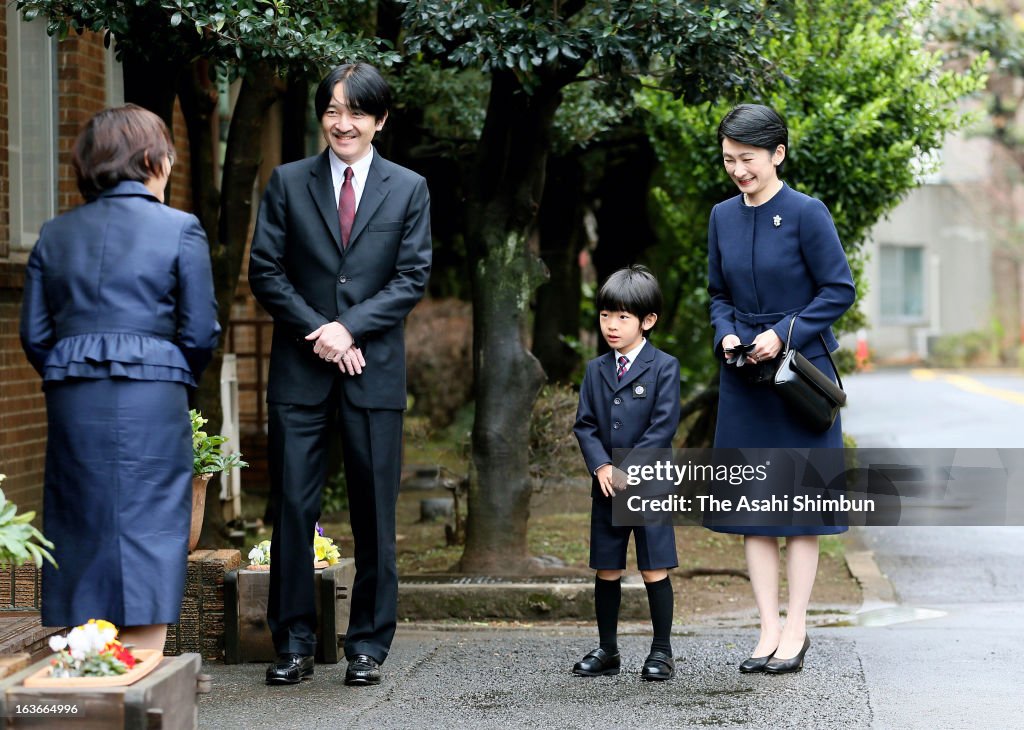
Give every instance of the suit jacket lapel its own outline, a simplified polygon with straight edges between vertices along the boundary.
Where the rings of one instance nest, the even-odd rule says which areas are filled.
[[[349,241],[348,250],[357,243],[360,235],[365,229],[369,221],[373,216],[390,191],[389,174],[386,169],[386,161],[375,151],[367,176],[365,186],[359,201]]]
[[[653,347],[648,341],[638,354],[624,375],[621,381],[618,381],[618,387],[622,388],[628,386],[650,367],[650,365],[654,358],[654,352]]]
[[[617,364],[616,366],[617,352],[613,350],[603,355],[599,366],[599,370],[612,391],[617,390],[620,384],[616,376]]]
[[[330,149],[326,149],[312,168],[307,186],[332,236],[336,246],[341,247],[340,223],[338,213],[338,203],[333,194],[334,187],[329,160]]]

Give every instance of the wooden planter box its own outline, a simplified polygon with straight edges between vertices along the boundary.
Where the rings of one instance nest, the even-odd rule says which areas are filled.
[[[0,682],[0,720],[2,728],[44,728],[67,727],[76,730],[153,730],[193,730],[198,728],[198,693],[209,692],[209,677],[200,674],[201,659],[198,654],[191,653],[175,657],[165,657],[154,670],[131,685],[112,687],[24,687],[23,680],[49,665],[49,659],[45,659],[5,679]]]
[[[269,571],[240,569],[226,574],[224,582],[225,600],[225,664],[275,661],[276,655],[266,617],[269,589]],[[316,661],[322,663],[337,663],[343,654],[340,648],[347,630],[350,612],[350,598],[355,571],[354,560],[346,557],[334,565],[315,571],[315,579],[318,623]]]

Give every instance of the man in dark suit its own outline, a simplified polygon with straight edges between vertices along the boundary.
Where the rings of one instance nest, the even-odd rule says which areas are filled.
[[[404,319],[424,293],[431,262],[428,190],[424,178],[379,156],[370,144],[387,119],[391,89],[374,67],[360,62],[336,67],[321,83],[315,94],[315,108],[328,149],[316,156],[275,168],[260,206],[251,250],[249,281],[254,295],[275,320],[268,384],[269,452],[274,523],[268,619],[279,660],[267,670],[267,684],[294,684],[312,676],[316,624],[313,570],[313,536],[321,505],[321,490],[327,477],[327,452],[334,433],[340,434],[355,546],[356,571],[345,651],[349,663],[345,682],[351,685],[377,684],[395,631],[397,596],[395,516],[401,461],[402,413],[406,405]]]

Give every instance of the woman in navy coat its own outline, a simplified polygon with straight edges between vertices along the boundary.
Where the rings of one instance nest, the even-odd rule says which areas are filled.
[[[716,354],[728,362],[731,348],[752,342],[755,346],[748,356],[756,365],[777,358],[792,327],[792,345],[824,373],[836,380],[827,353],[839,347],[830,327],[851,305],[856,297],[851,272],[830,214],[822,202],[789,188],[778,176],[789,145],[786,123],[774,110],[760,105],[740,105],[724,116],[718,131],[725,169],[742,194],[714,206],[709,223],[709,288]],[[816,574],[819,535],[845,531],[841,521],[826,517],[819,523],[760,528],[712,526],[716,531],[744,533],[748,568],[761,622],[760,638],[750,658],[740,665],[740,671],[779,673],[800,670],[807,647],[806,612]],[[752,382],[741,368],[722,366],[715,448],[843,448],[840,418],[826,433],[814,432],[795,419],[769,384]],[[789,592],[786,625],[781,625],[778,602],[779,538],[785,536]]]
[[[177,622],[184,588],[191,506],[192,449],[187,394],[209,361],[219,333],[207,240],[196,217],[162,205],[174,155],[169,131],[157,115],[129,104],[94,115],[76,141],[72,157],[78,185],[87,203],[45,223],[28,262],[20,332],[25,353],[43,379],[48,419],[43,524],[59,568],[44,565],[42,583],[42,623],[49,626],[75,626],[91,618],[106,619],[123,628],[121,639],[140,648],[163,649],[167,623]]]

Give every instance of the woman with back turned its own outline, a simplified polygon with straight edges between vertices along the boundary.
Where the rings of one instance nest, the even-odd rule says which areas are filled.
[[[175,155],[170,135],[161,118],[135,105],[104,110],[91,118],[73,146],[73,166],[85,204],[45,223],[28,262],[20,332],[25,354],[43,378],[48,421],[44,498],[44,532],[54,543],[58,570],[44,564],[42,583],[42,623],[48,626],[74,626],[93,618],[109,620],[121,628],[120,639],[139,648],[163,650],[167,623],[177,622],[184,588],[191,506],[192,453],[187,388],[194,388],[216,345],[219,331],[207,239],[196,217],[161,204]]]
[[[836,380],[827,353],[839,347],[830,327],[853,304],[855,293],[851,272],[829,212],[822,202],[789,188],[779,177],[789,147],[788,130],[782,118],[770,107],[745,103],[726,113],[718,129],[725,170],[741,194],[713,207],[709,225],[709,285],[711,322],[715,330],[715,352],[725,363],[721,370],[716,448],[841,448],[843,444],[840,418],[824,434],[810,429],[796,419],[770,385],[753,376],[778,356],[786,339],[823,373]],[[760,637],[750,657],[739,666],[741,672],[783,673],[801,670],[809,642],[806,627],[806,613],[817,569],[818,535],[842,533],[847,527],[826,517],[820,525],[738,526],[709,525],[714,531],[743,533],[752,589],[760,616]],[[786,537],[788,608],[784,627],[779,617],[779,537]],[[735,367],[740,352],[745,349],[746,367]]]

